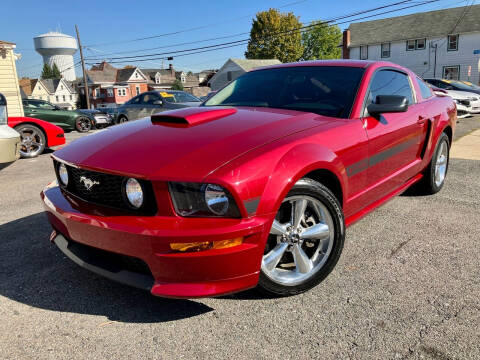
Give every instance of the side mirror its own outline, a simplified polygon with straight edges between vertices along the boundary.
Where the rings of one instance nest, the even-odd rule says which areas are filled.
[[[375,103],[369,104],[367,108],[368,113],[372,116],[378,116],[383,113],[387,113],[406,112],[408,109],[408,101],[405,96],[393,95],[377,95]]]
[[[8,121],[8,120],[7,101],[3,94],[0,94],[0,125],[6,125]]]
[[[163,100],[156,100],[152,103],[155,105],[163,106]]]

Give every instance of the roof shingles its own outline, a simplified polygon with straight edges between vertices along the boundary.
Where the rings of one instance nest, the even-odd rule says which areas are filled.
[[[480,5],[474,5],[468,8],[461,7],[425,12],[390,18],[350,24],[349,29],[351,34],[350,43],[350,47],[355,46],[375,44],[421,38],[443,37],[451,33],[458,34],[476,32],[480,32]]]

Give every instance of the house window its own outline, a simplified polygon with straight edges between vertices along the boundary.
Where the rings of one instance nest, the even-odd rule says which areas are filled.
[[[155,80],[156,84],[160,84],[161,80],[161,78],[159,75],[155,77]]]
[[[66,96],[64,94],[63,96],[63,102],[67,101],[66,100]]]
[[[448,35],[447,50],[448,51],[457,51],[458,49],[458,41],[459,35]]]
[[[382,58],[386,58],[390,57],[390,43],[383,43],[385,44],[381,44],[381,56]]]
[[[444,79],[455,80],[459,80],[460,66],[461,65],[456,65],[454,66],[444,66],[443,69],[443,77]]]
[[[426,45],[426,39],[419,39],[415,40],[415,49],[417,50],[421,50],[425,49]]]
[[[112,97],[113,95],[113,90],[112,88],[108,88],[107,91],[107,93],[108,97]]]
[[[135,72],[135,78],[138,78],[139,77],[138,72]]]
[[[63,85],[60,86],[61,88],[62,91],[64,89],[63,86]]]
[[[181,76],[181,81],[182,83],[186,83],[186,77],[183,73]]]
[[[139,95],[140,93],[140,86],[136,86],[136,95]]]
[[[55,96],[56,100],[56,102],[59,102],[59,96]]]
[[[364,46],[360,46],[360,58],[361,60],[365,60],[368,59],[368,46],[366,45]]]
[[[415,42],[416,44],[415,40],[407,40],[406,45],[406,50],[409,51],[415,50]]]
[[[118,96],[126,96],[126,89],[124,88],[119,88],[117,92],[118,94]]]
[[[69,97],[71,102],[73,100],[73,96],[71,95]]]

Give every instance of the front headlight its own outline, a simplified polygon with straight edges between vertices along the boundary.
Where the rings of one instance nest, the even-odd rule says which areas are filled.
[[[62,185],[67,186],[69,178],[67,169],[65,165],[66,164],[60,163],[58,167],[58,174]]]
[[[144,197],[143,190],[141,185],[137,180],[133,178],[129,178],[125,183],[125,194],[129,204],[133,207],[133,208],[138,209],[143,205],[144,201]]]
[[[180,183],[170,182],[169,187],[173,203],[176,211],[180,216],[189,217],[225,217],[236,218],[240,217],[240,212],[232,196],[228,190],[221,186],[216,184],[188,183]]]

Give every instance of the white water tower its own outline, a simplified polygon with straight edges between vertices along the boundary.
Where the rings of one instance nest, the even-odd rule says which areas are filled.
[[[64,78],[69,81],[73,81],[76,79],[73,55],[74,55],[77,50],[77,44],[76,39],[71,36],[57,32],[51,32],[34,37],[34,42],[35,50],[42,55],[44,62],[49,64],[51,67],[55,63],[59,69],[63,77]]]

